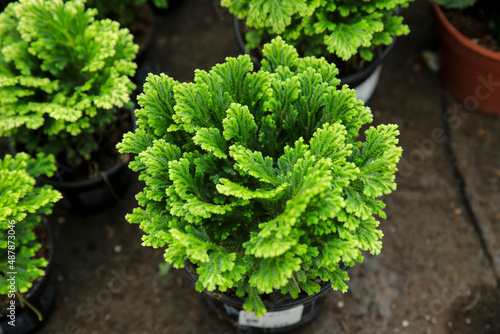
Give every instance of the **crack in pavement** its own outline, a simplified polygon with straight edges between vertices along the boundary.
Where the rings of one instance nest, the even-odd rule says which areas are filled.
[[[490,263],[496,282],[496,287],[500,287],[500,247],[494,232],[492,224],[483,209],[479,201],[480,196],[476,190],[474,184],[470,171],[467,167],[467,162],[471,160],[466,157],[467,153],[463,153],[458,146],[457,142],[454,138],[450,124],[446,119],[449,119],[449,115],[445,116],[446,112],[452,113],[457,111],[450,110],[449,103],[450,95],[444,89],[443,97],[442,118],[446,135],[450,138],[447,145],[449,159],[463,199],[463,203],[470,217],[479,238],[482,247]],[[462,105],[458,107],[464,108]]]

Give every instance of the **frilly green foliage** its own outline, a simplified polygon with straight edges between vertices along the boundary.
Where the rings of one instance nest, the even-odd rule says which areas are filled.
[[[333,54],[345,61],[350,59],[356,54],[369,61],[373,58],[373,49],[379,45],[389,45],[395,36],[405,35],[409,33],[409,27],[402,23],[403,19],[394,12],[401,7],[405,7],[413,0],[365,0],[361,1],[345,0],[294,0],[287,1],[275,0],[222,0],[220,4],[228,8],[230,12],[245,20],[246,25],[252,29],[247,34],[247,47],[252,50],[262,43],[263,37],[280,35],[289,43],[295,46],[305,55],[325,56]]]
[[[245,308],[261,316],[265,311],[260,295],[278,290],[295,298],[301,290],[311,294],[320,289],[316,278],[331,282],[332,288],[346,291],[347,273],[339,269],[340,262],[352,266],[363,259],[362,250],[368,250],[373,254],[380,253],[382,232],[376,228],[379,224],[374,215],[384,217],[384,203],[376,198],[395,189],[395,173],[402,149],[396,146],[398,131],[396,125],[382,125],[367,129],[365,142],[358,138],[361,126],[372,121],[372,113],[347,85],[338,90],[337,68],[325,60],[311,57],[300,58],[295,49],[278,37],[264,47],[264,59],[260,70],[255,73],[249,55],[227,58],[225,63],[216,65],[208,72],[196,70],[194,83],[180,83],[165,75],[149,75],[139,102],[142,108],[136,111],[138,128],[135,133],[127,133],[118,147],[120,151],[137,154],[130,166],[147,185],[136,197],[140,206],[127,216],[129,222],[138,224],[146,232],[142,245],[158,248],[167,245],[165,258],[179,269],[187,258],[196,265],[199,278],[196,289],[221,290],[236,288],[239,296],[246,296]]]
[[[88,159],[90,155],[89,151],[76,152],[77,145],[86,136],[103,129],[115,118],[114,108],[123,106],[128,103],[134,86],[129,77],[135,73],[136,65],[133,61],[138,47],[132,42],[133,36],[125,29],[120,29],[119,23],[109,20],[94,20],[95,10],[85,10],[84,1],[40,0],[21,0],[10,4],[0,16],[0,136],[10,136],[15,145],[24,145],[29,152],[66,153],[72,156],[79,154]]]
[[[36,251],[42,246],[36,239],[33,229],[39,225],[41,220],[41,215],[47,215],[51,213],[53,204],[61,198],[61,194],[47,185],[40,187],[35,185],[35,177],[43,174],[50,176],[56,170],[54,157],[39,153],[35,159],[24,153],[19,153],[15,156],[7,155],[0,162],[0,211],[0,295],[8,294],[10,284],[6,281],[8,272],[16,272],[16,283],[18,292],[25,293],[32,285],[33,280],[45,274],[43,268],[48,264],[45,258],[34,258]],[[8,261],[9,241],[15,241],[15,249],[10,249],[15,255],[15,270],[11,269]],[[8,233],[11,221],[15,222],[14,228],[15,234]],[[12,235],[16,238],[7,238]]]

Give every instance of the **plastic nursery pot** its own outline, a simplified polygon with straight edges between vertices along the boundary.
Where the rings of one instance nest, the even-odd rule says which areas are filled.
[[[38,178],[42,183],[52,185],[54,189],[58,190],[62,193],[63,197],[60,201],[62,207],[73,212],[86,213],[94,213],[105,209],[117,203],[126,191],[130,182],[132,174],[128,168],[126,163],[120,161],[109,170],[97,177],[88,180],[69,182],[59,181],[43,177]]]
[[[464,104],[469,110],[479,110],[487,113],[500,114],[500,53],[492,51],[475,43],[460,33],[448,20],[440,7],[436,4],[432,3],[433,12],[438,31],[440,42],[439,48],[441,76],[444,83],[448,90]]]
[[[341,76],[339,77],[341,81],[340,86],[345,84],[356,91],[357,98],[367,103],[372,96],[374,91],[377,86],[383,66],[383,62],[392,49],[395,43],[395,37],[392,43],[386,47],[380,55],[367,66],[358,72],[345,76]]]
[[[300,296],[296,299],[291,299],[278,302],[274,302],[267,300],[263,300],[267,310],[265,315],[259,318],[252,312],[246,312],[243,308],[244,299],[236,297],[231,297],[222,293],[218,292],[203,291],[203,295],[210,309],[221,319],[227,321],[244,333],[283,333],[303,326],[307,324],[320,314],[323,309],[325,299],[331,288],[330,283],[324,283],[318,293],[310,296]],[[194,265],[186,260],[184,269],[188,276],[196,283],[198,277]]]
[[[392,49],[395,43],[395,37],[391,44],[384,48],[381,54],[367,66],[358,72],[345,76],[338,77],[341,81],[340,85],[346,84],[351,88],[355,90],[357,98],[367,103],[370,99],[378,83],[381,71],[383,67],[383,62]],[[233,25],[236,42],[242,52],[251,56],[252,61],[257,68],[260,68],[260,61],[246,49],[245,44],[246,44],[240,26],[241,26],[239,18],[235,16],[234,17]]]
[[[46,241],[48,245],[48,256],[46,257],[48,264],[45,268],[45,275],[36,280],[27,293],[22,296],[26,300],[38,310],[43,318],[40,322],[38,315],[32,309],[27,306],[22,307],[16,296],[15,311],[15,326],[8,324],[13,320],[9,316],[12,312],[8,309],[0,310],[0,334],[23,334],[32,332],[41,326],[49,314],[55,297],[55,285],[52,279],[52,269],[54,246],[52,234],[46,219],[42,218],[41,226],[46,236]]]
[[[151,7],[148,3],[138,6],[135,12],[136,18],[132,23],[129,28],[129,29],[134,37],[134,43],[139,44],[139,49],[136,55],[135,61],[138,65],[139,69],[146,61],[148,52],[151,48],[153,42],[152,38],[154,33],[155,17],[152,6]],[[133,79],[140,82],[140,77],[138,80],[137,76]]]
[[[178,6],[181,1],[182,0],[167,0],[167,8],[161,8],[155,5],[153,0],[148,0],[148,4],[152,9],[153,13],[156,15],[166,15],[171,10],[175,7]]]
[[[52,179],[41,176],[36,179],[43,183],[51,185],[55,189],[61,192],[64,197],[57,203],[67,210],[83,214],[89,214],[98,212],[106,209],[118,203],[126,192],[130,183],[133,172],[127,167],[127,163],[120,160],[110,169],[96,177],[90,179],[78,181],[68,181]],[[135,131],[136,121],[135,115],[132,109],[128,109],[132,122],[132,126]]]

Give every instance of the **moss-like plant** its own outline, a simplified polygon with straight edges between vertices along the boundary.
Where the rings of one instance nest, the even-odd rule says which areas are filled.
[[[372,113],[347,85],[338,90],[337,67],[323,59],[311,57],[300,58],[296,50],[278,37],[262,49],[265,57],[259,72],[253,72],[253,65],[248,55],[225,59],[225,63],[216,65],[208,72],[196,70],[194,83],[180,83],[165,75],[150,75],[139,99],[140,109],[136,111],[138,128],[135,133],[127,133],[119,147],[119,151],[138,154],[129,167],[141,172],[140,177],[147,185],[136,197],[140,206],[127,216],[128,222],[137,223],[147,233],[143,238],[143,245],[155,247],[168,246],[164,257],[179,269],[187,258],[196,265],[199,278],[196,286],[199,291],[235,288],[238,296],[246,298],[244,308],[261,316],[266,310],[261,298],[263,294],[279,291],[284,295],[296,298],[302,290],[309,295],[319,291],[320,285],[314,280],[330,281],[333,288],[346,292],[348,274],[339,268],[342,262],[350,267],[363,260],[362,249],[377,255],[382,247],[380,225],[374,215],[384,217],[384,204],[378,197],[395,189],[394,176],[402,149],[396,146],[398,131],[396,125],[383,125],[369,128],[364,134],[366,140],[359,139],[361,126],[372,121]]]
[[[120,28],[118,23],[110,20],[95,20],[96,9],[86,9],[82,0],[63,1],[59,0],[22,0],[10,4],[0,16],[0,136],[10,136],[14,146],[20,146],[29,153],[44,152],[58,155],[63,153],[70,157],[80,156],[88,160],[92,151],[98,149],[97,142],[91,146],[79,147],[84,138],[90,138],[95,132],[102,131],[115,119],[115,108],[122,107],[128,102],[135,86],[129,78],[135,74],[136,65],[133,61],[138,48],[128,30]]]
[[[35,185],[35,178],[41,175],[52,175],[56,169],[54,157],[39,154],[34,158],[25,153],[19,153],[15,156],[7,155],[0,162],[0,212],[0,276],[0,295],[22,294],[27,292],[32,285],[34,280],[45,274],[44,268],[47,264],[47,259],[35,255],[42,245],[36,238],[34,230],[40,223],[42,215],[47,215],[51,213],[53,205],[61,198],[61,194],[47,185],[39,187]],[[12,272],[15,272],[15,290],[13,293],[11,281],[7,281],[10,277]]]
[[[362,60],[372,61],[375,48],[381,45],[388,45],[392,43],[393,37],[408,34],[409,30],[408,26],[402,23],[403,18],[397,15],[396,10],[401,7],[405,7],[413,0],[335,0],[331,1],[321,0],[293,0],[289,1],[269,0],[222,0],[221,4],[229,9],[229,11],[245,21],[246,26],[250,29],[246,36],[248,49],[257,48],[262,42],[280,34],[290,44],[296,46],[300,53],[306,56],[312,55],[323,56],[332,61],[337,60],[332,55],[344,61],[350,60],[356,55],[358,63]]]

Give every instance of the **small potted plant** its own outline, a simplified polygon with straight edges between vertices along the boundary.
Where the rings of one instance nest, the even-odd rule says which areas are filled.
[[[304,0],[284,1],[236,0],[222,0],[221,5],[227,7],[235,16],[235,33],[239,46],[248,50],[259,60],[262,56],[261,50],[263,44],[275,36],[281,35],[287,43],[294,45],[302,56],[321,56],[336,64],[340,71],[341,83],[349,85],[356,90],[359,98],[366,102],[371,96],[378,80],[382,62],[392,46],[395,37],[408,34],[409,30],[408,26],[402,23],[403,18],[397,14],[400,7],[407,7],[412,0],[398,0],[382,1],[378,0],[356,1],[345,0],[323,1],[308,1]],[[245,31],[246,42],[243,42],[241,30]],[[242,30],[237,19],[243,20],[244,26]]]
[[[36,158],[32,157],[25,153],[19,153],[14,157],[7,155],[0,162],[0,230],[0,287],[0,332],[5,333],[27,333],[39,326],[44,317],[48,312],[53,295],[53,287],[49,287],[50,260],[53,252],[49,227],[43,217],[50,214],[53,206],[61,197],[60,193],[48,185],[36,186],[35,177],[43,174],[52,175],[56,169],[54,157],[38,154]]]
[[[363,259],[362,249],[375,254],[380,253],[382,232],[377,227],[379,223],[374,216],[384,217],[384,203],[377,197],[395,190],[394,175],[402,150],[397,144],[397,125],[370,127],[364,134],[366,141],[359,138],[361,126],[372,121],[372,113],[347,85],[338,89],[337,68],[323,58],[300,57],[295,49],[278,37],[264,47],[262,66],[256,73],[249,55],[226,59],[225,63],[216,65],[208,72],[197,69],[193,83],[180,83],[165,75],[150,75],[138,100],[142,108],[136,111],[138,128],[135,133],[127,133],[118,147],[121,152],[137,154],[128,167],[139,173],[146,186],[136,197],[140,206],[127,215],[129,223],[138,223],[145,232],[143,246],[166,247],[165,258],[177,268],[185,267],[196,281],[196,289],[212,296],[213,306],[222,301],[227,304],[219,307],[240,326],[273,327],[264,314],[273,315],[294,305],[294,318],[284,321],[281,329],[289,329],[310,320],[315,314],[309,298],[319,297],[331,288],[346,292],[348,276],[342,265],[351,266]]]
[[[500,14],[497,4],[491,1],[475,0],[433,0],[432,5],[440,39],[439,49],[440,57],[440,69],[442,78],[449,91],[462,101],[467,109],[483,111],[489,113],[500,114],[500,97],[498,93],[500,78]]]
[[[96,9],[85,9],[83,1],[41,0],[24,0],[10,4],[0,16],[0,136],[9,136],[15,151],[25,151],[34,156],[40,152],[55,155],[59,169],[52,180],[44,179],[62,192],[68,207],[84,209],[107,205],[107,200],[114,200],[113,193],[122,193],[127,183],[127,169],[115,147],[121,136],[132,128],[131,95],[135,86],[130,79],[135,73],[136,65],[133,61],[137,49],[128,30],[120,28],[118,23],[108,19],[95,20]],[[84,197],[90,201],[86,205]],[[116,187],[112,184],[117,181]]]

